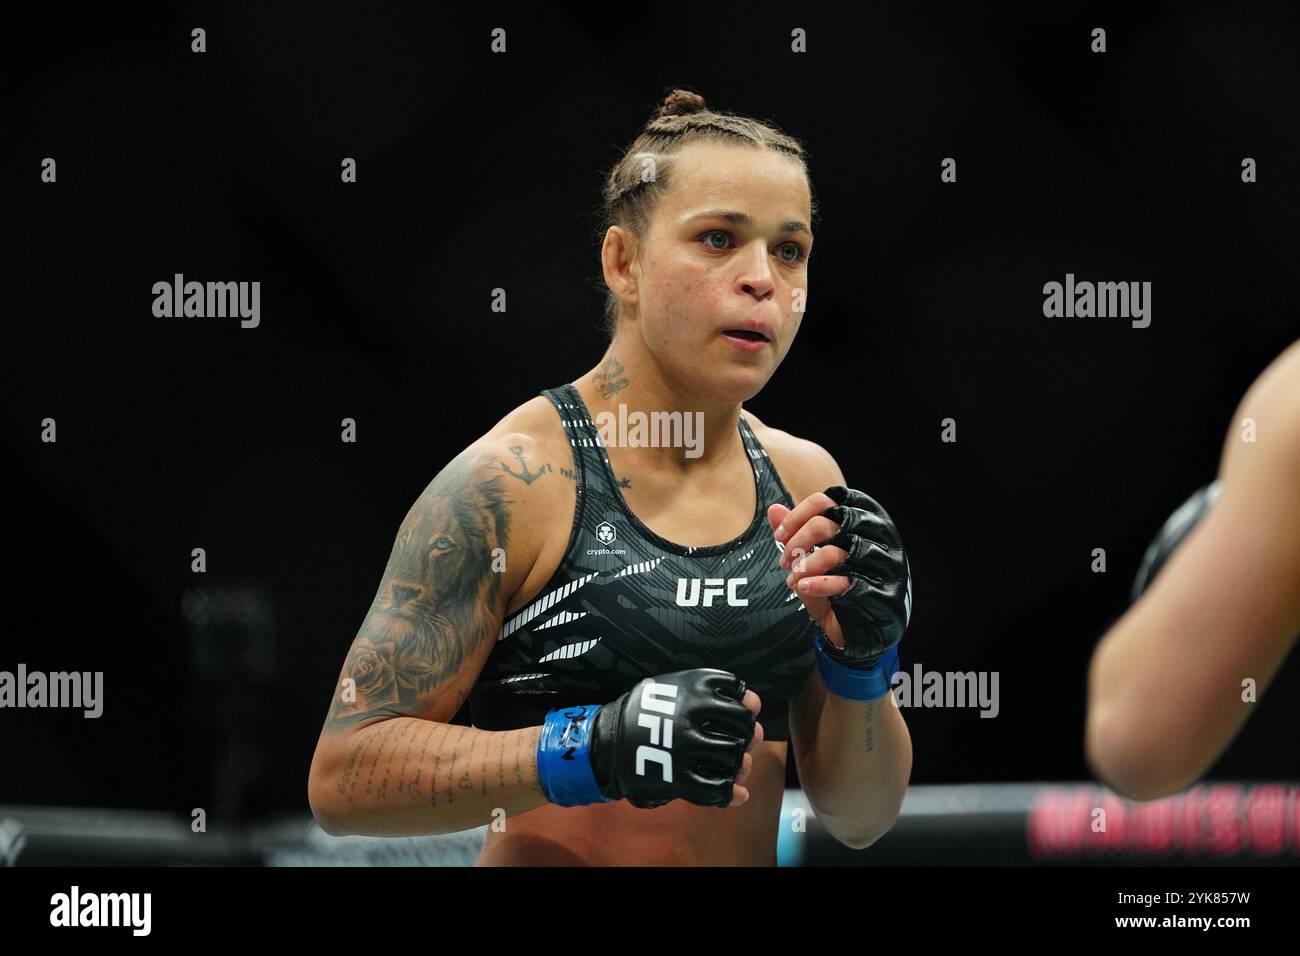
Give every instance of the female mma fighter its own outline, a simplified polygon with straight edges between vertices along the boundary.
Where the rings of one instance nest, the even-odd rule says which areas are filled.
[[[608,226],[601,251],[611,345],[595,369],[514,409],[434,478],[402,523],[376,598],[346,659],[310,770],[309,804],[326,832],[386,835],[445,833],[489,824],[479,864],[774,865],[787,747],[793,746],[805,794],[824,828],[849,847],[866,847],[893,826],[911,771],[911,741],[888,686],[910,610],[909,570],[897,531],[879,504],[851,488],[826,450],[763,424],[741,405],[765,386],[789,349],[801,322],[812,240],[812,191],[800,144],[765,124],[708,110],[699,95],[672,92],[609,175],[604,194]],[[617,441],[607,425],[620,419],[685,422],[673,442]],[[473,726],[448,724],[468,697]]]

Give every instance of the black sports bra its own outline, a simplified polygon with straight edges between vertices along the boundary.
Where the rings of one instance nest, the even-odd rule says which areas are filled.
[[[577,505],[566,553],[555,573],[535,599],[506,620],[469,699],[473,726],[494,730],[541,725],[549,708],[611,701],[646,677],[694,667],[716,667],[733,672],[761,697],[760,721],[767,740],[788,740],[788,698],[800,690],[813,671],[812,622],[777,562],[782,549],[773,538],[765,514],[772,501],[794,507],[791,497],[742,413],[738,426],[752,466],[757,493],[755,515],[749,528],[733,541],[706,547],[686,547],[663,539],[641,523],[625,503],[592,419],[576,388],[569,384],[542,391],[559,413],[572,448],[577,481]]]

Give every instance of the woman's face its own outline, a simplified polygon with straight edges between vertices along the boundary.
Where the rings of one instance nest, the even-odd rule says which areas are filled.
[[[812,248],[810,188],[800,163],[776,151],[732,144],[694,143],[674,156],[670,186],[652,213],[652,221],[628,270],[638,322],[626,331],[639,335],[674,389],[705,401],[742,402],[760,391],[787,353],[800,326],[808,284],[808,255]],[[759,327],[769,341],[742,341],[726,335],[726,330]]]

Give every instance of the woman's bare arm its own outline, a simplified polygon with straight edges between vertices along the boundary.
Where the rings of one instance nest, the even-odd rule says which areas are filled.
[[[377,593],[344,662],[316,749],[309,778],[309,803],[326,832],[386,835],[452,832],[492,822],[494,811],[517,814],[546,802],[536,776],[537,727],[489,732],[447,723],[462,707],[492,648],[511,596],[527,576],[538,550],[526,517],[547,492],[537,486],[551,475],[527,483],[505,466],[537,451],[530,438],[514,433],[481,439],[451,462],[427,487],[401,524]]]
[[[1179,791],[1198,779],[1225,750],[1255,707],[1246,690],[1253,686],[1255,701],[1263,694],[1300,633],[1300,343],[1295,344],[1269,367],[1242,401],[1225,441],[1220,472],[1221,495],[1211,510],[1171,556],[1147,592],[1111,629],[1096,648],[1090,670],[1086,752],[1095,773],[1119,792],[1136,799],[1151,799]],[[1245,419],[1253,421],[1254,441],[1243,441]]]

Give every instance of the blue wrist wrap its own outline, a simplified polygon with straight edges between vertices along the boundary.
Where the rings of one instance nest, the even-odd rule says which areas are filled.
[[[820,675],[827,690],[843,698],[858,701],[874,701],[882,698],[891,691],[891,681],[898,668],[898,658],[897,645],[890,648],[870,670],[860,670],[849,667],[833,659],[824,649],[820,638],[814,638],[814,647],[818,657]]]
[[[549,710],[540,733],[537,755],[539,781],[548,800],[560,806],[574,806],[611,801],[601,793],[592,768],[588,749],[595,715],[601,705],[594,704]]]

